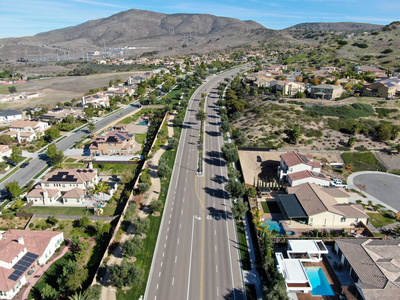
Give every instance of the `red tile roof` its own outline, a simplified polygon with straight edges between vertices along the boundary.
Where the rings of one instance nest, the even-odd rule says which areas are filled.
[[[304,164],[319,168],[321,167],[321,163],[312,161],[314,156],[310,155],[305,155],[301,154],[298,152],[292,151],[281,155],[281,158],[286,164],[289,167],[295,166],[300,164]]]

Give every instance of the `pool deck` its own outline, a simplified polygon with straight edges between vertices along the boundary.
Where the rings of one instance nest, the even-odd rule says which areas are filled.
[[[339,295],[341,291],[341,284],[333,269],[329,263],[326,257],[324,256],[323,260],[320,262],[312,263],[304,262],[303,265],[305,268],[308,267],[318,267],[322,269],[332,289],[335,294],[334,296],[315,296],[311,294],[313,293],[297,293],[296,295],[299,300],[318,299],[332,299],[339,300]]]

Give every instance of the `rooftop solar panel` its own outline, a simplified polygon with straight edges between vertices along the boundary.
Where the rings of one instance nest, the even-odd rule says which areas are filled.
[[[20,277],[36,260],[39,256],[39,255],[29,252],[28,252],[13,266],[14,272],[7,278],[14,281],[17,281]]]

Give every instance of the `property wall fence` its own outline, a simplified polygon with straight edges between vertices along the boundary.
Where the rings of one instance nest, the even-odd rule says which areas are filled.
[[[28,217],[41,218],[46,219],[53,216],[58,219],[67,220],[77,220],[81,219],[84,215],[66,215],[50,214],[30,213],[17,213],[16,216],[19,217]],[[91,216],[86,216],[92,221],[106,221],[110,222],[117,218],[119,216],[93,216],[89,215]]]

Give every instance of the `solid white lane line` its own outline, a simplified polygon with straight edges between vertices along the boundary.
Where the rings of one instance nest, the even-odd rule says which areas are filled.
[[[174,285],[174,276],[172,280],[172,285]]]
[[[159,284],[157,284],[156,289],[160,288],[159,287]],[[156,295],[155,298],[156,300]]]
[[[179,246],[179,239],[178,237],[177,243]]]
[[[191,240],[190,257],[189,264],[188,281],[187,298],[187,300],[189,300],[190,288],[190,278],[191,272],[192,256],[193,244],[194,226],[194,217],[193,215],[192,222],[192,231]]]
[[[177,261],[177,256],[175,256],[175,264]]]
[[[217,296],[219,296],[219,289],[217,285]]]

